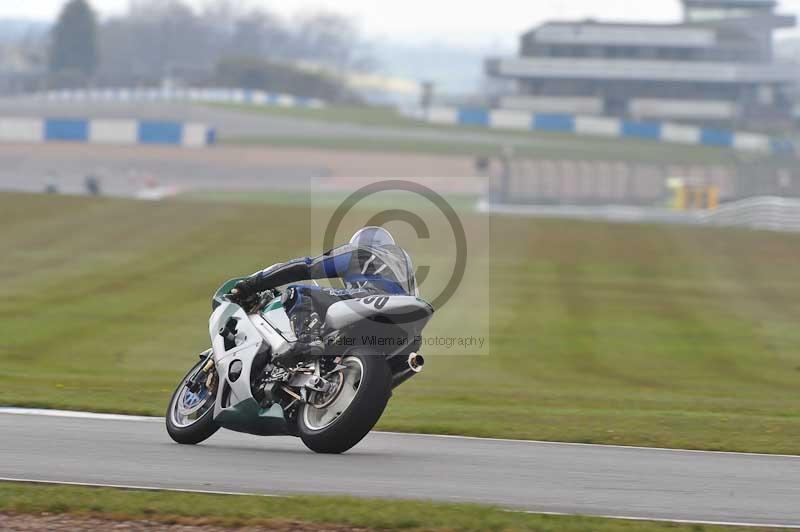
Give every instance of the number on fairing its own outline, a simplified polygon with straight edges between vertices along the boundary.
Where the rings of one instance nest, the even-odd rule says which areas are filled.
[[[361,300],[361,302],[367,305],[372,305],[378,310],[379,310],[385,307],[389,300],[389,297],[384,296],[380,297],[376,296],[371,296]]]

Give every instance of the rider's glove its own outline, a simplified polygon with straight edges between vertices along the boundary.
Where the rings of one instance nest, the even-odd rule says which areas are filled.
[[[229,294],[228,298],[233,302],[239,304],[252,298],[255,294],[255,292],[252,288],[251,284],[246,281],[248,280],[244,280],[238,282]]]

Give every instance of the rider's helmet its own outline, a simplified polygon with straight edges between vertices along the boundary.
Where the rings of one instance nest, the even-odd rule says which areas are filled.
[[[382,227],[370,226],[361,229],[354,234],[350,241],[350,245],[361,246],[379,247],[390,246],[395,246],[396,242],[390,233]]]

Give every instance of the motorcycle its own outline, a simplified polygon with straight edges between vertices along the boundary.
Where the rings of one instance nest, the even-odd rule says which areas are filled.
[[[368,434],[379,420],[394,389],[423,370],[425,360],[419,352],[422,331],[435,311],[429,303],[414,295],[374,295],[335,302],[327,310],[321,332],[324,349],[321,354],[292,364],[273,364],[273,358],[291,350],[297,338],[285,309],[281,291],[273,290],[259,294],[253,304],[243,303],[246,308],[229,300],[228,295],[241,277],[225,282],[213,296],[209,330],[212,347],[199,355],[199,361],[190,369],[173,394],[166,413],[166,426],[170,437],[179,444],[199,444],[222,428],[261,436],[288,435],[299,437],[308,448],[318,453],[342,453],[352,448]]]

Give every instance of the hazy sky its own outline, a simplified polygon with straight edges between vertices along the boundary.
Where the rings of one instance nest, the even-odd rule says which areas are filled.
[[[681,14],[679,0],[480,0],[469,2],[448,0],[235,0],[245,5],[261,6],[287,16],[300,12],[322,9],[344,13],[357,19],[364,33],[373,37],[388,37],[404,41],[440,39],[444,42],[465,44],[484,45],[493,41],[507,43],[514,40],[517,34],[546,19],[591,17],[606,20],[639,20],[662,21],[677,20]],[[19,2],[0,0],[0,17],[51,19],[57,14],[64,0],[26,0]],[[104,16],[126,11],[129,0],[91,0],[92,5]],[[781,0],[782,12],[800,15],[800,0]],[[194,6],[202,6],[205,0],[186,0]]]

